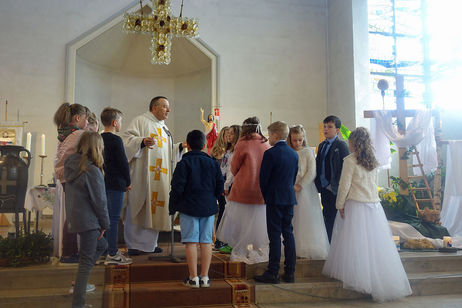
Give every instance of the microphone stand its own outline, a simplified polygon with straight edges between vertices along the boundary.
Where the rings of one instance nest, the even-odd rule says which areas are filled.
[[[171,215],[171,249],[170,256],[166,256],[171,262],[176,263],[180,263],[184,262],[184,258],[175,257],[174,248],[174,215]],[[173,137],[171,133],[166,127],[167,126],[163,126],[164,133],[165,132],[168,136],[170,141],[171,149],[171,156],[170,163],[171,167],[170,172],[173,172],[175,166],[174,151],[174,146]],[[148,259],[150,260],[154,260],[165,259],[165,257],[159,256],[149,256]]]

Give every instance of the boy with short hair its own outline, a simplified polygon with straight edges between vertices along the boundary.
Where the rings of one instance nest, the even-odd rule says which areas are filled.
[[[173,174],[169,203],[169,210],[170,216],[180,211],[180,222],[182,242],[185,244],[189,275],[184,281],[185,285],[192,288],[209,287],[210,283],[208,275],[212,254],[212,241],[214,219],[217,212],[217,200],[223,192],[224,181],[218,163],[202,151],[205,146],[205,136],[200,130],[194,130],[188,133],[186,142],[188,151],[177,165]],[[201,248],[201,276],[197,277],[197,247],[199,243]]]
[[[131,190],[131,183],[129,171],[129,167],[124,148],[123,143],[121,138],[115,134],[120,131],[122,124],[122,112],[118,109],[107,107],[101,112],[101,120],[104,126],[104,131],[101,135],[104,143],[104,150],[103,154],[104,160],[104,175],[106,191],[108,211],[110,220],[110,229],[106,232],[106,236],[108,243],[108,255],[106,256],[105,265],[111,264],[118,265],[132,264],[132,259],[124,256],[117,247],[118,237],[118,225],[120,218],[124,195],[125,191]]]
[[[328,235],[329,243],[331,240],[333,228],[337,211],[336,206],[336,202],[337,194],[344,158],[349,155],[348,145],[343,141],[339,139],[337,135],[340,131],[341,121],[338,117],[331,115],[323,119],[324,127],[323,132],[326,139],[318,146],[318,150],[316,158],[316,173],[315,184],[319,193],[321,194],[321,201],[323,208],[323,213],[326,229]]]
[[[277,121],[268,126],[269,142],[273,147],[265,151],[261,165],[260,174],[260,186],[262,194],[266,204],[266,210],[267,230],[270,243],[269,261],[267,270],[261,275],[254,277],[254,280],[265,283],[279,283],[279,272],[281,252],[281,233],[283,237],[285,259],[284,266],[284,274],[282,278],[285,282],[293,283],[296,259],[295,243],[294,239],[292,222],[294,205],[297,203],[294,188],[295,183],[298,170],[298,155],[286,142],[289,132],[289,128],[287,124],[281,121]]]

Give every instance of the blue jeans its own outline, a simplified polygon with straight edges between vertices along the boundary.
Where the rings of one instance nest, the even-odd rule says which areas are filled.
[[[123,201],[124,196],[124,192],[110,189],[106,189],[108,211],[110,222],[110,228],[105,234],[108,244],[108,253],[112,256],[116,254],[118,249],[117,245],[118,239],[118,225],[120,218]]]
[[[295,270],[296,256],[296,252],[292,222],[294,205],[273,205],[267,204],[266,207],[267,229],[270,245],[268,271],[275,275],[278,275],[280,265],[281,251],[281,233],[283,237],[284,251],[285,256],[284,269],[286,274],[293,274]]]
[[[95,263],[101,255],[107,248],[107,242],[104,237],[99,240],[97,239],[101,232],[97,229],[87,231],[78,233],[80,237],[79,262],[77,276],[75,281],[72,305],[73,308],[79,308],[84,307],[85,303],[86,288],[91,269],[92,269]]]

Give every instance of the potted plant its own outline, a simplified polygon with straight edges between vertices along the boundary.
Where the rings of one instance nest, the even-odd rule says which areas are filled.
[[[5,263],[5,258],[7,263],[3,265],[16,267],[21,266],[44,263],[48,262],[52,253],[53,247],[53,241],[52,236],[41,231],[25,234],[22,232],[15,238],[4,238],[0,237],[0,259]]]

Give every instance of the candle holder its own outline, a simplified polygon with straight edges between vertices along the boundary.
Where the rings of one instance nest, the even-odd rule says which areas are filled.
[[[44,159],[48,156],[46,155],[39,155],[39,156],[41,159],[41,163],[40,180],[40,186],[44,186],[43,183],[43,179],[44,175],[43,171],[44,167]]]

